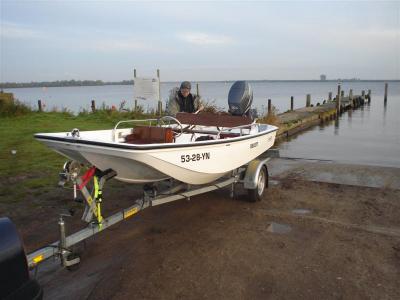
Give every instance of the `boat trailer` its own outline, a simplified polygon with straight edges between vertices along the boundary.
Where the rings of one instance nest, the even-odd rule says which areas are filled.
[[[66,162],[60,175],[59,185],[63,186],[68,182],[73,183],[73,196],[75,201],[85,203],[85,208],[81,219],[88,223],[87,227],[77,232],[67,236],[65,218],[72,215],[64,213],[60,214],[58,222],[60,240],[35,251],[25,256],[22,243],[16,232],[14,224],[7,218],[0,218],[0,232],[8,232],[0,237],[0,269],[6,270],[2,267],[11,268],[18,273],[18,269],[23,273],[27,273],[27,269],[36,271],[39,264],[52,257],[60,259],[61,265],[69,270],[75,269],[80,263],[80,256],[72,250],[73,246],[119,222],[131,217],[146,208],[182,199],[190,200],[191,197],[222,188],[230,186],[230,197],[235,198],[235,184],[241,184],[248,191],[249,201],[253,202],[261,200],[268,185],[268,175],[267,162],[277,154],[273,151],[269,150],[264,155],[253,160],[246,165],[232,171],[227,175],[209,184],[203,185],[192,185],[180,182],[171,178],[151,185],[145,185],[143,189],[143,196],[134,201],[133,205],[118,212],[106,218],[102,216],[101,205],[103,200],[102,193],[105,183],[117,175],[115,171],[111,170],[102,171],[94,167],[89,168],[82,176],[79,175],[82,167],[80,163],[73,161]],[[14,280],[7,277],[7,272],[0,272],[0,277],[4,276],[9,282]],[[14,262],[16,255],[11,253],[10,249],[19,255],[18,264]],[[78,199],[78,190],[83,194],[83,199]],[[36,291],[40,289],[34,281]],[[12,231],[6,228],[14,228]]]
[[[109,180],[117,175],[113,170],[107,170],[103,172],[93,167],[87,170],[83,176],[79,176],[79,163],[73,161],[65,163],[63,171],[60,175],[61,178],[60,185],[64,185],[66,182],[71,181],[74,187],[74,199],[77,200],[77,190],[79,189],[84,198],[85,205],[85,209],[83,213],[82,220],[88,223],[87,227],[66,237],[66,224],[64,218],[71,215],[61,213],[58,222],[59,228],[60,240],[27,255],[28,265],[30,269],[35,268],[38,264],[51,257],[59,257],[63,266],[69,268],[80,263],[80,257],[70,249],[72,246],[94,235],[119,222],[131,217],[146,208],[184,199],[190,200],[191,197],[222,188],[230,186],[230,197],[234,199],[235,191],[235,184],[243,184],[244,188],[248,190],[250,201],[254,202],[261,199],[268,184],[268,170],[266,165],[270,157],[265,158],[258,158],[252,161],[247,165],[232,171],[230,175],[224,177],[210,184],[198,186],[191,185],[170,179],[158,183],[153,185],[145,185],[143,191],[143,197],[135,200],[135,204],[112,215],[104,219],[101,212],[102,192],[105,183]],[[93,191],[89,192],[87,185],[92,178],[93,180]]]

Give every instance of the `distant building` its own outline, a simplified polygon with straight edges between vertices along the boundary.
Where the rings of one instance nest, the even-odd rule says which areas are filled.
[[[321,76],[320,74],[320,80],[322,81],[326,81],[326,75],[322,74]]]

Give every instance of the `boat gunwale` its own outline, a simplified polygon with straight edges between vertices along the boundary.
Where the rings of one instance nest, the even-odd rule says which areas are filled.
[[[110,142],[102,142],[90,140],[75,139],[60,137],[45,135],[42,133],[34,134],[34,137],[39,140],[47,140],[54,141],[63,142],[71,144],[81,144],[86,145],[99,146],[109,148],[115,148],[131,150],[149,150],[160,149],[179,148],[196,147],[212,145],[223,144],[228,144],[242,141],[258,137],[274,132],[278,130],[278,128],[274,126],[274,128],[269,130],[262,131],[256,134],[243,135],[238,137],[216,140],[199,141],[199,142],[177,144],[175,143],[142,144],[133,144]]]

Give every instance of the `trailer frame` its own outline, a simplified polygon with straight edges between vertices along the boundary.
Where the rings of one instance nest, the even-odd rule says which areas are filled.
[[[243,184],[244,188],[250,190],[257,189],[258,178],[260,171],[265,165],[267,171],[267,163],[271,158],[267,152],[267,157],[258,157],[247,164],[234,170],[228,175],[221,178],[209,184],[203,185],[192,185],[177,181],[173,179],[168,179],[157,183],[151,186],[145,186],[143,192],[143,197],[136,199],[134,204],[104,219],[101,214],[102,188],[106,182],[117,175],[113,170],[107,170],[103,172],[93,167],[81,177],[76,162],[65,162],[64,169],[60,174],[62,186],[67,181],[72,181],[74,188],[74,199],[78,198],[76,193],[78,186],[85,200],[85,208],[82,219],[88,223],[88,226],[68,236],[66,234],[66,224],[64,217],[71,216],[67,214],[60,214],[58,222],[59,228],[60,240],[37,250],[27,255],[28,265],[30,269],[34,269],[42,262],[52,257],[60,258],[61,265],[69,269],[80,263],[80,257],[70,247],[91,237],[107,228],[133,216],[146,208],[184,199],[190,200],[191,197],[226,187],[230,185],[230,197],[234,198],[236,184]],[[94,191],[90,192],[86,186],[88,180],[87,175],[91,171],[94,183]]]

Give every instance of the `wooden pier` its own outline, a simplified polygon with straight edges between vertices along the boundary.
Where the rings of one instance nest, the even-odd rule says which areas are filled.
[[[322,104],[318,104],[315,106],[310,106],[310,96],[307,94],[307,106],[302,108],[285,112],[277,115],[277,120],[279,128],[277,135],[277,140],[286,138],[313,126],[332,120],[338,117],[340,113],[350,109],[356,109],[371,101],[371,96],[370,91],[366,96],[364,92],[362,95],[352,95],[352,91],[350,91],[349,96],[343,98],[339,90],[339,95],[335,99],[326,101]],[[336,101],[339,97],[340,101]]]

